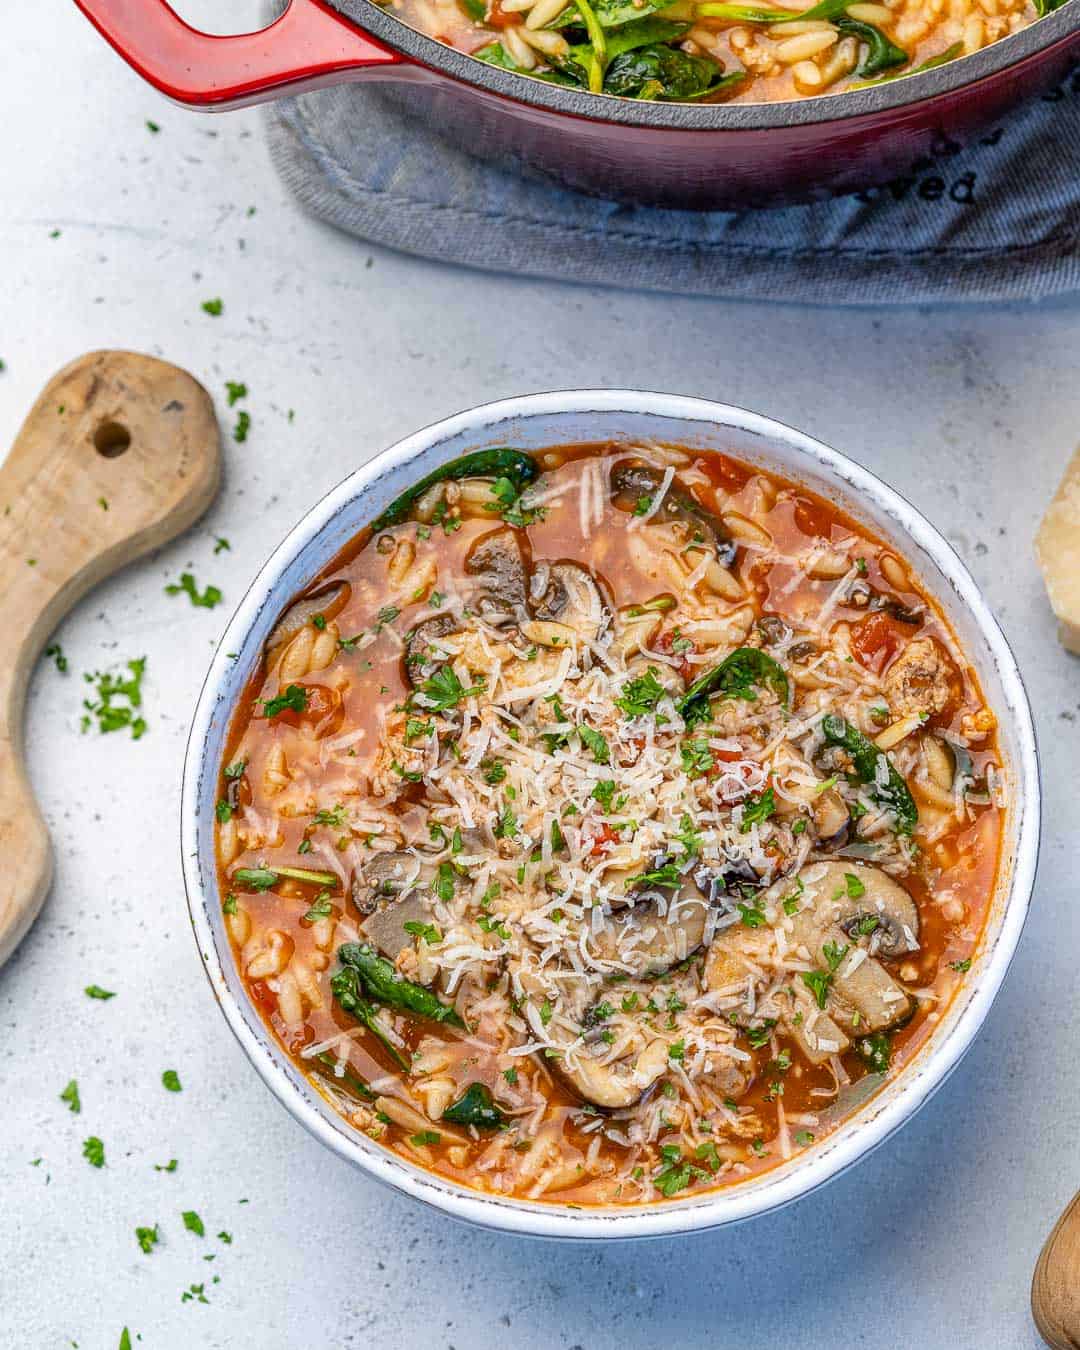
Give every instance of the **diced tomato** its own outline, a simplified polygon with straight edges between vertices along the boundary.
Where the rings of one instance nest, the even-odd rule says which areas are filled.
[[[601,825],[593,841],[591,852],[593,856],[600,855],[610,850],[614,843],[618,842],[619,835],[615,829],[605,823]]]
[[[696,652],[696,648],[692,641],[684,636],[677,627],[662,633],[655,643],[656,650],[681,657],[676,668],[684,680],[689,683],[694,679],[694,668],[686,658],[691,653]],[[678,653],[674,653],[674,642],[680,638],[680,649]],[[690,645],[683,646],[683,642]]]
[[[319,739],[337,730],[343,720],[344,710],[340,693],[333,688],[319,684],[295,681],[307,694],[303,712],[287,707],[276,713],[272,722],[310,728],[314,738]]]
[[[877,611],[858,621],[852,628],[851,649],[856,658],[865,668],[879,675],[896,653],[905,634],[910,634],[910,629],[906,630],[883,611]]]
[[[497,29],[503,29],[523,22],[523,14],[519,12],[507,12],[503,10],[499,0],[492,0],[485,21],[486,26]]]

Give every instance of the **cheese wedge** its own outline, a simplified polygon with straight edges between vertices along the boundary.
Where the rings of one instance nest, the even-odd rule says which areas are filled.
[[[1050,602],[1059,623],[1059,638],[1066,649],[1080,654],[1080,448],[1074,454],[1040,526],[1036,539],[1036,553]]]

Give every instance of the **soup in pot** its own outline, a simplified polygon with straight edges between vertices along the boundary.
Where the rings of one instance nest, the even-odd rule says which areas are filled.
[[[577,1205],[641,1205],[737,1183],[811,1148],[920,1051],[970,967],[994,888],[1006,791],[994,721],[968,657],[906,559],[845,512],[798,484],[720,454],[671,446],[603,443],[539,451],[483,450],[443,467],[398,500],[281,615],[235,717],[219,787],[217,849],[224,918],[244,985],[280,1044],[352,1126],[413,1163],[484,1192]]]
[[[972,53],[1024,27],[1060,6],[1065,0],[820,0],[780,7],[713,0],[453,0],[392,0],[389,11],[424,33],[490,64],[566,86],[632,99],[686,102],[768,102],[860,88],[923,71]]]

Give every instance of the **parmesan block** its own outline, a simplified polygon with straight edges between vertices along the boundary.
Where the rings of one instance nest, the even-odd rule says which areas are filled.
[[[1080,448],[1074,454],[1043,519],[1036,538],[1036,553],[1052,608],[1059,622],[1059,639],[1069,651],[1080,653]]]

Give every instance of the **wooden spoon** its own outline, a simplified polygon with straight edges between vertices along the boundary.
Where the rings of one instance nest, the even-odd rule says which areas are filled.
[[[216,493],[220,477],[220,436],[210,396],[188,373],[162,361],[135,353],[104,351],[84,355],[60,371],[45,388],[27,418],[0,473],[0,631],[8,644],[0,661],[0,953],[0,966],[10,956],[40,910],[52,877],[52,859],[48,833],[29,783],[23,756],[22,716],[29,674],[40,650],[62,617],[94,585],[129,562],[181,533],[206,510]]]
[[[1034,1273],[1031,1295],[1031,1306],[1036,1325],[1044,1340],[1055,1350],[1078,1350],[1080,1346],[1080,1193],[1078,1193],[1064,1212],[1044,1245]]]

